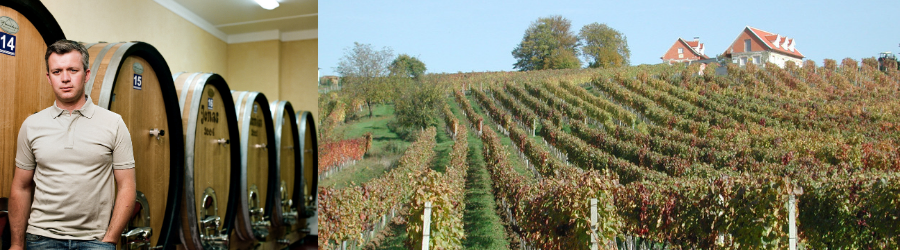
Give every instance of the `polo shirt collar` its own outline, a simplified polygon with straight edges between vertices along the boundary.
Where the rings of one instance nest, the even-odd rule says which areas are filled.
[[[89,119],[92,118],[96,108],[96,105],[93,104],[91,97],[86,95],[86,101],[84,105],[79,109],[73,111],[74,114],[79,114]],[[64,114],[68,111],[58,107],[56,101],[54,101],[54,105],[52,107],[54,111],[51,113],[53,118],[59,117],[59,116]]]

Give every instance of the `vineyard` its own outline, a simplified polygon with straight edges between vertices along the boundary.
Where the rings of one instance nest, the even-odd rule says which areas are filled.
[[[489,173],[498,213],[511,237],[512,247],[546,249],[714,249],[784,249],[797,244],[803,249],[900,249],[900,85],[900,71],[879,71],[873,58],[860,63],[849,58],[842,61],[826,60],[821,68],[810,60],[801,65],[724,65],[727,75],[717,75],[713,65],[700,72],[699,65],[662,65],[629,67],[617,69],[445,74],[429,76],[432,81],[453,86],[448,93],[449,107],[443,107],[444,130],[454,138],[450,164],[443,173],[414,165],[433,158],[434,129],[426,130],[404,154],[399,167],[374,182],[340,190],[320,189],[320,231],[320,246],[336,247],[349,238],[362,242],[359,234],[392,209],[406,210],[406,249],[421,249],[423,238],[423,210],[427,201],[432,206],[429,246],[439,249],[460,249],[466,236],[460,211],[465,209],[467,143],[466,132],[477,136],[483,144],[484,165]]]

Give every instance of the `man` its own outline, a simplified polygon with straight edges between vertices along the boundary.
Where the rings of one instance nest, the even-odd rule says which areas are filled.
[[[18,135],[17,150],[15,162],[16,166],[9,203],[11,231],[11,249],[114,249],[134,207],[135,193],[134,161],[130,135],[120,115],[94,105],[90,97],[85,95],[84,87],[91,73],[88,67],[88,53],[85,47],[74,41],[60,40],[48,47],[45,57],[48,72],[47,76],[56,98],[54,105],[30,116],[24,121]]]

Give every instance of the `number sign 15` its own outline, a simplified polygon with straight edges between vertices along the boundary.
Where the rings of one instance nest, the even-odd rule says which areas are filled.
[[[140,90],[142,90],[142,75],[136,74],[134,74],[133,81],[133,89]]]

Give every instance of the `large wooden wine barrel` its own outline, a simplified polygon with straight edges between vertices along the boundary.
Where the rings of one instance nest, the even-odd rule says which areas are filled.
[[[0,170],[0,199],[7,199],[10,195],[10,189],[15,168],[13,164],[15,157],[17,135],[22,123],[29,115],[51,106],[55,97],[46,76],[47,72],[44,56],[48,45],[65,37],[57,22],[45,7],[38,1],[16,0],[2,0],[0,4],[0,50],[0,86],[3,90],[0,94],[0,125],[0,160],[6,164]],[[0,233],[3,230],[5,223],[0,223]],[[0,211],[7,211],[6,207],[0,207]],[[0,214],[0,219],[6,218],[4,214]]]
[[[272,210],[277,190],[274,180],[278,179],[276,169],[276,153],[274,133],[271,113],[268,101],[264,95],[258,92],[240,91],[232,91],[232,96],[235,101],[235,109],[238,119],[240,141],[241,165],[241,176],[238,195],[240,208],[236,220],[235,241],[247,242],[258,241],[266,241],[272,226],[281,222],[270,221],[273,217]]]
[[[126,43],[100,43],[86,44],[90,57],[91,76],[85,87],[85,92],[98,106],[108,109],[121,115],[131,135],[134,152],[137,196],[135,215],[130,221],[124,232],[128,236],[120,241],[120,249],[129,249],[144,246],[158,246],[168,250],[178,244],[177,220],[183,176],[184,154],[183,128],[178,98],[169,67],[163,57],[152,45],[141,42],[128,42]]]
[[[18,0],[2,0],[0,4],[0,88],[4,89],[0,93],[0,121],[0,161],[6,163],[0,169],[0,249],[8,249],[9,239],[7,216],[7,201],[11,191],[11,185],[15,170],[14,161],[16,149],[16,139],[22,123],[30,115],[52,105],[55,97],[46,76],[46,67],[44,56],[48,45],[65,37],[56,20],[40,1]]]
[[[315,216],[317,211],[316,204],[316,197],[318,185],[318,156],[317,135],[315,122],[312,115],[309,111],[301,111],[297,113],[297,121],[299,128],[299,139],[301,147],[303,151],[302,156],[302,177],[300,181],[301,191],[298,198],[298,210],[302,212],[302,218],[309,218]]]
[[[290,102],[277,100],[270,103],[271,111],[273,119],[277,160],[276,167],[279,173],[279,180],[274,180],[278,186],[278,192],[273,213],[281,215],[282,234],[279,240],[282,243],[289,244],[298,240],[300,235],[301,226],[298,222],[298,211],[293,201],[300,201],[299,195],[301,186],[294,184],[303,177],[299,175],[301,173],[302,167],[300,159],[302,158],[298,134],[298,127],[296,122],[296,114]]]
[[[212,73],[178,73],[173,76],[176,90],[178,94],[182,115],[185,148],[184,181],[179,231],[181,235],[182,243],[188,249],[222,249],[227,248],[230,233],[234,227],[234,222],[238,209],[237,183],[240,181],[241,157],[238,139],[239,135],[234,102],[227,84],[220,75]]]

